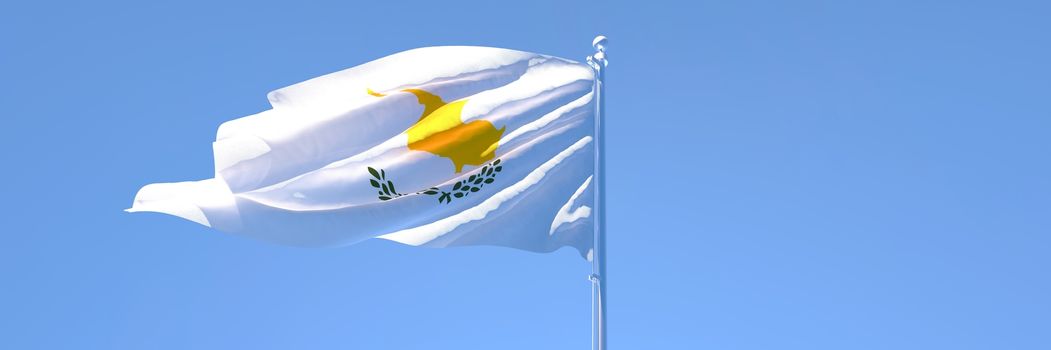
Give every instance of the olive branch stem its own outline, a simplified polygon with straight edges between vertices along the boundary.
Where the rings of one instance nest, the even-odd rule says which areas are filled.
[[[373,178],[369,179],[370,185],[376,189],[378,194],[378,199],[385,201],[408,195],[439,195],[438,202],[447,204],[451,202],[453,198],[462,198],[472,193],[480,191],[487,184],[492,184],[495,180],[496,176],[502,171],[501,159],[497,159],[485,165],[476,172],[467,178],[457,182],[447,191],[437,187],[432,187],[409,194],[398,193],[392,180],[387,179],[385,170],[366,167]]]

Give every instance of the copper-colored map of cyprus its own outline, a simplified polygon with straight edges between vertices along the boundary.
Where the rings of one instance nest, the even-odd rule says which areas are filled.
[[[451,160],[457,174],[461,172],[464,165],[479,166],[493,159],[499,140],[507,127],[496,129],[491,122],[479,119],[464,123],[461,118],[461,111],[468,100],[461,100],[446,104],[439,96],[420,89],[405,89],[404,91],[416,96],[420,104],[424,106],[424,110],[419,120],[407,130],[409,149],[428,152]],[[382,97],[386,95],[368,90],[369,95]]]

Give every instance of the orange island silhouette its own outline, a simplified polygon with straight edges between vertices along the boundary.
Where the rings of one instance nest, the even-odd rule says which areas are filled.
[[[419,103],[424,106],[424,111],[418,121],[407,130],[409,149],[427,152],[452,160],[456,173],[461,172],[464,165],[473,165],[478,166],[493,159],[499,140],[507,126],[497,129],[491,122],[484,120],[473,120],[465,124],[461,118],[461,111],[468,100],[461,100],[450,103],[446,103],[438,96],[421,89],[403,89],[402,91],[415,95]],[[367,88],[367,93],[373,96],[382,97],[387,96]]]

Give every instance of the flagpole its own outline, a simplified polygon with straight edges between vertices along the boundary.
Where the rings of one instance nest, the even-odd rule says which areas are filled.
[[[587,63],[596,71],[595,96],[596,115],[595,122],[595,216],[594,243],[592,259],[593,265],[593,273],[588,277],[592,282],[593,310],[592,349],[597,350],[607,350],[607,334],[606,330],[607,302],[606,248],[605,181],[605,156],[604,73],[608,63],[605,52],[608,40],[605,36],[599,35],[593,41],[593,46],[596,52],[587,57]]]

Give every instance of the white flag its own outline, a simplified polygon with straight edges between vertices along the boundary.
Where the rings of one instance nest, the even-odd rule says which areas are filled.
[[[308,246],[344,245],[375,237],[417,246],[499,245],[546,253],[564,246],[573,246],[587,259],[591,256],[594,159],[594,71],[587,65],[551,56],[487,47],[428,47],[403,52],[271,92],[268,96],[273,109],[221,124],[214,144],[215,178],[201,181],[151,184],[140,189],[129,212],[148,211],[171,214],[223,231],[291,245]]]

